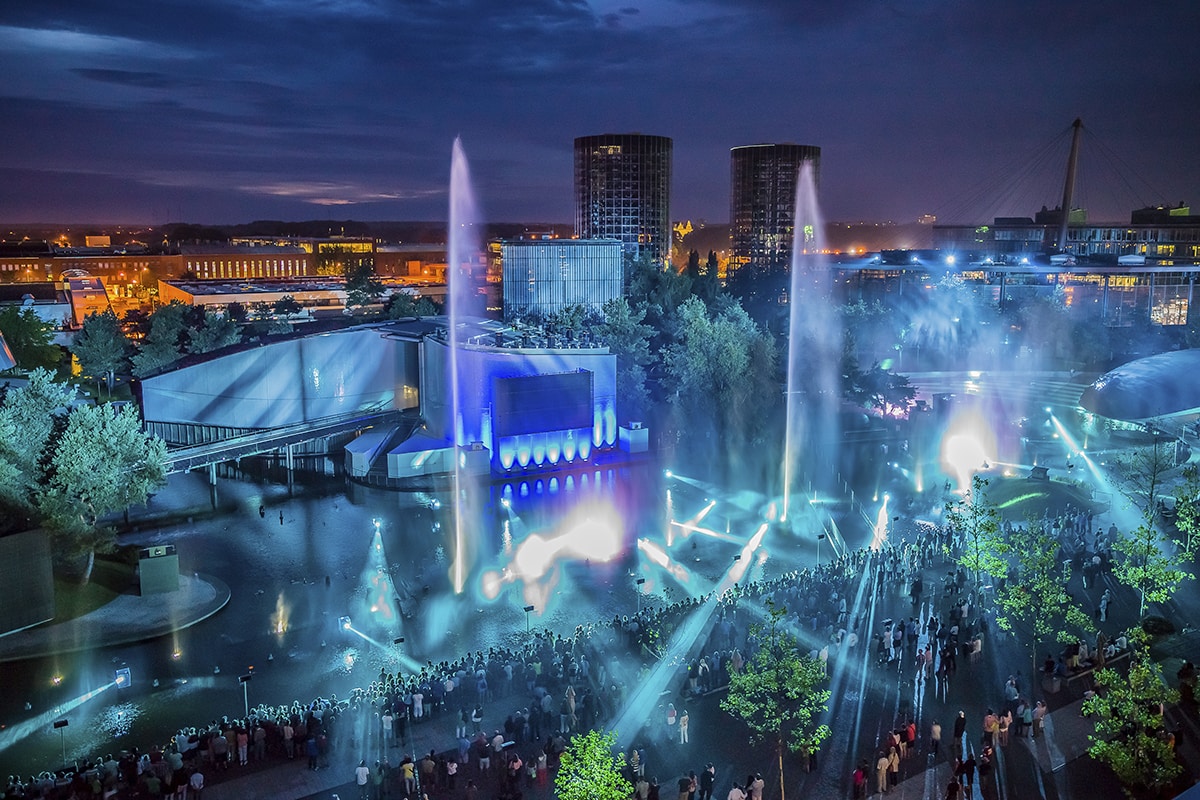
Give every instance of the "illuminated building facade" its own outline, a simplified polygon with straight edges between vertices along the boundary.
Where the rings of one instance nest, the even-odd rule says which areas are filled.
[[[670,257],[671,241],[670,212],[673,142],[667,137],[638,134],[606,134],[575,138],[574,147],[575,232],[579,239],[615,239],[621,242],[625,254],[635,258],[644,254],[660,263]]]
[[[621,297],[623,288],[623,263],[621,243],[615,240],[537,239],[501,242],[504,319],[509,320],[524,317],[544,319],[570,306],[579,305],[599,314],[604,303]]]
[[[728,270],[731,274],[746,266],[765,273],[786,271],[790,266],[794,239],[795,197],[800,166],[806,162],[811,163],[819,186],[820,146],[786,144],[758,144],[731,148],[730,230],[731,254]]]

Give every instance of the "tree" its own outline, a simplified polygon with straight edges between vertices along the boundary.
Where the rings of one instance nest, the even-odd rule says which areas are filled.
[[[391,295],[386,307],[386,315],[391,319],[432,316],[439,313],[437,305],[427,297],[414,295],[402,290]]]
[[[632,784],[624,777],[625,761],[624,754],[613,755],[612,751],[616,740],[616,732],[603,732],[592,730],[585,734],[574,737],[561,757],[560,767],[555,779],[555,793],[558,800],[628,800],[633,790]]]
[[[0,310],[0,333],[9,347],[18,367],[23,369],[54,368],[62,359],[62,350],[52,342],[53,326],[40,318],[33,309],[10,306]]]
[[[1070,568],[1058,560],[1058,541],[1046,531],[1039,521],[1030,520],[1026,526],[1015,528],[1006,535],[1007,549],[1014,559],[1002,589],[996,593],[997,612],[996,623],[1004,630],[1014,633],[1018,626],[1029,632],[1029,650],[1034,671],[1040,643],[1047,640],[1065,642],[1081,632],[1092,631],[1092,621],[1066,590],[1071,577]]]
[[[1112,547],[1118,554],[1113,570],[1114,577],[1123,584],[1138,591],[1140,600],[1139,616],[1145,614],[1147,602],[1162,603],[1167,601],[1181,581],[1193,575],[1181,567],[1194,555],[1186,548],[1182,548],[1159,527],[1158,518],[1162,490],[1168,471],[1173,468],[1172,451],[1156,438],[1151,448],[1136,452],[1122,463],[1123,483],[1127,497],[1141,511],[1141,524],[1133,530],[1119,533]]]
[[[1200,539],[1200,472],[1194,464],[1184,469],[1182,482],[1175,491],[1176,511],[1175,525],[1183,538],[1174,542],[1180,550],[1194,554]]]
[[[285,295],[274,303],[273,308],[274,313],[281,315],[288,316],[299,313],[303,307],[290,295]]]
[[[204,308],[199,324],[191,327],[188,333],[188,352],[197,354],[210,352],[241,342],[241,330],[239,325],[231,316],[218,314]]]
[[[957,558],[958,565],[971,573],[976,590],[981,586],[981,575],[1003,576],[1008,569],[1004,558],[1008,551],[1008,544],[1000,534],[999,515],[995,508],[986,500],[985,492],[989,481],[977,475],[972,478],[972,487],[962,499],[948,505],[946,511],[947,523],[963,542]]]
[[[716,435],[717,444],[730,454],[741,452],[761,438],[770,417],[771,405],[779,395],[776,382],[776,354],[773,340],[759,328],[735,302],[713,316],[701,300],[693,296],[680,305],[677,313],[675,342],[668,347],[664,364],[674,407],[680,419],[688,420],[688,426],[698,433],[697,440]]]
[[[621,398],[619,409],[626,419],[641,419],[649,407],[646,367],[653,361],[650,349],[650,340],[654,333],[653,327],[644,324],[645,306],[640,306],[635,310],[624,297],[606,302],[603,307],[603,321],[595,328],[601,340],[617,358],[617,373],[616,378],[617,396]]]
[[[915,401],[916,389],[910,385],[907,377],[882,368],[878,363],[861,376],[861,390],[868,406],[884,417],[906,418]]]
[[[169,304],[161,306],[149,316],[149,329],[139,351],[132,359],[133,372],[136,377],[143,377],[155,373],[178,360],[182,356],[181,342],[185,329],[186,306],[175,300]]]
[[[357,259],[346,264],[344,276],[347,295],[347,300],[346,304],[348,308],[360,308],[377,302],[384,291],[383,285],[376,276],[373,261],[364,259]]]
[[[79,362],[82,375],[96,381],[98,398],[101,379],[105,382],[111,397],[115,373],[126,370],[130,344],[115,314],[110,308],[102,312],[88,315],[72,346],[72,353]]]
[[[29,375],[26,385],[6,391],[0,407],[0,419],[6,423],[4,436],[0,440],[0,456],[13,465],[21,476],[21,496],[17,498],[22,505],[31,503],[35,488],[40,482],[42,474],[41,462],[50,437],[55,427],[55,420],[67,413],[77,397],[75,388],[67,384],[56,382],[52,373],[44,369],[36,369]]]
[[[229,303],[226,307],[225,316],[232,320],[239,325],[245,324],[249,319],[248,308],[243,304],[235,301]]]
[[[113,544],[113,533],[97,524],[103,516],[144,502],[151,492],[165,483],[166,448],[162,440],[144,433],[136,408],[130,404],[118,410],[112,405],[99,406],[79,406],[73,409],[48,443],[45,476],[37,499],[45,524],[55,537],[57,551],[65,555],[86,557],[83,583],[89,579],[96,552],[108,549]]]
[[[1164,683],[1159,666],[1152,661],[1143,640],[1134,646],[1127,677],[1108,667],[1095,673],[1096,694],[1083,702],[1082,713],[1095,719],[1095,732],[1088,737],[1091,743],[1088,752],[1093,758],[1109,766],[1128,790],[1148,792],[1156,796],[1179,776],[1182,770],[1168,741],[1163,718],[1164,707],[1178,702],[1178,693]],[[1140,631],[1131,631],[1132,635],[1141,636]]]
[[[830,733],[829,727],[818,720],[828,709],[827,704],[830,697],[824,667],[818,660],[800,655],[798,641],[781,626],[787,610],[768,601],[766,623],[755,626],[751,635],[759,641],[759,648],[740,672],[731,672],[728,694],[721,702],[721,709],[748,725],[753,742],[772,741],[779,764],[781,799],[784,795],[783,752],[816,753]]]

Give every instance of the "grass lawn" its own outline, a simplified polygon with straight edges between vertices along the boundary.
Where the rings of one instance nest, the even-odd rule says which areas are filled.
[[[126,563],[104,559],[97,557],[88,585],[81,585],[76,578],[64,578],[56,575],[54,579],[56,616],[53,622],[61,622],[81,616],[105,605],[119,595],[136,590],[136,574],[134,566]]]
[[[1039,518],[1045,513],[1056,516],[1065,512],[1068,506],[1077,509],[1100,511],[1088,490],[1061,481],[1040,481],[1027,478],[990,478],[986,491],[986,497],[989,503],[993,504],[1003,519],[1019,522],[1031,516]]]

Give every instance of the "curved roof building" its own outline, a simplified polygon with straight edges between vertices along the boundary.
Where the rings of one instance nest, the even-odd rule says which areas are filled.
[[[1181,416],[1200,413],[1200,348],[1159,354],[1127,363],[1105,374],[1084,390],[1079,403],[1084,409],[1108,418],[1134,422],[1166,417]]]

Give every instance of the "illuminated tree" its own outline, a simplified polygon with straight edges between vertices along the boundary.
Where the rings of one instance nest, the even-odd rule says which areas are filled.
[[[241,339],[241,330],[239,325],[231,316],[219,314],[207,309],[201,309],[200,317],[189,326],[187,350],[191,353],[201,354],[211,352],[238,343]]]
[[[604,732],[593,730],[581,735],[575,736],[561,756],[560,766],[555,779],[555,796],[561,800],[627,800],[632,795],[633,785],[623,776],[626,765],[624,754],[612,754],[616,738],[615,732]]]
[[[946,518],[949,525],[962,541],[956,560],[959,566],[971,573],[977,592],[980,588],[982,575],[1003,576],[1007,571],[1006,555],[1009,546],[1000,534],[999,515],[995,508],[986,499],[987,480],[977,475],[972,478],[972,487],[962,499],[947,505]]]
[[[273,304],[272,308],[275,314],[287,316],[299,313],[303,307],[290,295],[284,295]]]
[[[0,310],[0,332],[11,351],[17,366],[23,369],[53,368],[62,360],[62,350],[52,342],[53,326],[41,319],[33,309],[10,306]]]
[[[423,296],[414,296],[404,291],[391,294],[386,309],[387,316],[391,319],[431,316],[440,313],[437,305],[431,300]]]
[[[816,753],[831,730],[819,720],[828,710],[829,692],[824,667],[819,661],[800,654],[797,640],[781,626],[787,610],[769,602],[767,623],[753,627],[752,634],[760,643],[759,649],[740,672],[731,672],[728,694],[721,702],[721,709],[747,724],[755,743],[769,741],[773,744],[779,765],[781,799],[784,795],[783,757],[785,752]]]
[[[1200,471],[1192,464],[1184,469],[1182,482],[1175,491],[1176,512],[1175,524],[1182,537],[1174,543],[1181,550],[1194,555],[1200,542]]]
[[[1144,640],[1134,645],[1127,677],[1110,668],[1100,670],[1095,674],[1096,695],[1083,702],[1082,713],[1095,719],[1095,732],[1088,737],[1091,743],[1088,752],[1092,757],[1110,767],[1130,793],[1145,792],[1156,796],[1181,774],[1182,769],[1168,740],[1163,717],[1165,707],[1178,702],[1178,693],[1164,683],[1159,666],[1151,661]],[[1130,631],[1131,636],[1141,636],[1141,631]]]
[[[718,313],[712,315],[701,300],[693,296],[680,305],[677,313],[675,342],[669,346],[664,361],[667,385],[678,420],[687,420],[687,427],[696,434],[696,442],[711,437],[709,447],[716,445],[732,456],[762,443],[772,405],[780,398],[776,376],[776,354],[774,341],[759,329],[738,304],[732,303]],[[732,462],[729,468],[738,469],[740,465]]]
[[[87,316],[80,331],[76,336],[71,348],[72,353],[78,361],[82,375],[96,381],[98,398],[101,381],[105,383],[111,396],[115,373],[126,370],[130,344],[113,310],[109,309],[101,313],[94,313]]]
[[[61,555],[87,558],[82,581],[89,580],[96,552],[109,551],[114,543],[113,532],[97,524],[104,516],[144,502],[151,492],[165,483],[166,448],[162,440],[144,434],[136,408],[130,404],[118,410],[112,405],[78,406],[57,426],[48,443],[45,473],[38,492],[37,503],[45,524],[55,537],[55,551]]]
[[[625,419],[641,419],[649,406],[646,367],[653,362],[650,347],[650,341],[655,332],[652,326],[644,324],[645,312],[644,305],[634,309],[624,297],[606,302],[603,308],[603,321],[595,327],[600,339],[617,357],[616,389],[621,401],[617,406]]]
[[[877,364],[861,376],[861,388],[869,407],[885,417],[907,417],[915,401],[916,390],[909,382],[907,377],[885,369]]]
[[[1162,491],[1168,472],[1174,467],[1173,450],[1156,439],[1151,447],[1138,451],[1123,461],[1120,468],[1123,474],[1125,492],[1131,503],[1141,510],[1141,523],[1135,530],[1120,533],[1112,546],[1118,555],[1113,571],[1114,577],[1123,584],[1138,591],[1140,600],[1139,616],[1145,613],[1147,602],[1165,603],[1182,580],[1194,576],[1181,567],[1193,557],[1188,547],[1181,547],[1160,528],[1158,519]]]
[[[1092,620],[1080,607],[1066,589],[1071,577],[1069,566],[1062,564],[1057,557],[1059,543],[1036,521],[1030,520],[1025,527],[1017,528],[1006,536],[1008,550],[1012,557],[1012,566],[1003,589],[996,594],[997,613],[996,622],[1004,630],[1014,632],[1019,628],[1030,634],[1028,646],[1035,672],[1039,644],[1044,641],[1067,642],[1081,633],[1093,630]]]
[[[185,321],[188,307],[174,300],[169,304],[161,306],[150,315],[148,331],[139,351],[132,359],[133,372],[136,377],[143,377],[152,374],[168,366],[178,360],[182,354],[181,341],[186,328]]]
[[[344,268],[345,289],[347,293],[346,307],[351,309],[363,307],[377,302],[383,293],[384,289],[375,272],[374,262],[372,258],[357,257],[346,262]]]

